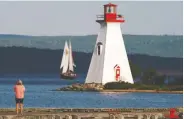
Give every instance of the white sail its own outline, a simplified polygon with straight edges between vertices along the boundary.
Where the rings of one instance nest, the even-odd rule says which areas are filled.
[[[76,66],[73,59],[72,46],[70,41],[70,43],[71,49],[70,47],[72,61],[73,66],[76,67]]]
[[[71,42],[69,40],[69,70],[74,71],[73,65],[74,67],[75,65],[73,60],[72,49]]]
[[[63,54],[62,61],[60,67],[60,69],[63,68],[62,73],[66,73],[68,69],[69,61],[68,63],[69,59],[69,50],[67,40],[65,43]]]
[[[65,58],[65,53],[64,53],[66,48],[67,42],[65,41],[64,49],[63,50],[63,54],[61,62],[60,69],[64,66]]]
[[[73,59],[72,46],[70,41],[70,47],[71,45],[70,51],[71,51],[72,63],[75,68],[76,66]]]

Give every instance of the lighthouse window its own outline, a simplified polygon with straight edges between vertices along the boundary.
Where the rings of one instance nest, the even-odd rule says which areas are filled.
[[[102,51],[102,44],[103,43],[99,42],[97,44],[97,55],[100,55]]]
[[[111,9],[112,8],[108,7],[108,13],[111,13]]]
[[[119,74],[119,70],[118,69],[117,74]]]
[[[107,11],[106,9],[107,13],[114,13],[115,9],[113,6],[111,6],[107,7]]]
[[[111,13],[114,13],[114,8],[115,7],[111,6]]]
[[[100,45],[98,45],[98,55],[100,55]]]

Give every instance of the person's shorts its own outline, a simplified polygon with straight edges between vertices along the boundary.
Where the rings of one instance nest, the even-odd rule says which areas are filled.
[[[23,104],[23,102],[24,98],[15,98],[16,103],[20,103]]]

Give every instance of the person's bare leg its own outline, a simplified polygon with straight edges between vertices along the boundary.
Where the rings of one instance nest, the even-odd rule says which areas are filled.
[[[20,104],[16,103],[16,114],[20,113],[19,112],[19,105]]]
[[[20,113],[23,114],[23,103],[20,103]]]

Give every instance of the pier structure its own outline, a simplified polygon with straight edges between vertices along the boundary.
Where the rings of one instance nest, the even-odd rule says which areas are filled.
[[[128,108],[114,109],[108,108],[110,109],[104,108],[84,109],[76,109],[70,108],[72,109],[56,108],[26,108],[23,115],[16,115],[15,109],[11,109],[13,108],[9,109],[0,109],[0,119],[164,119],[165,117],[165,115],[169,115],[169,108]],[[176,108],[176,114],[178,114],[181,112],[183,112],[183,108]]]

